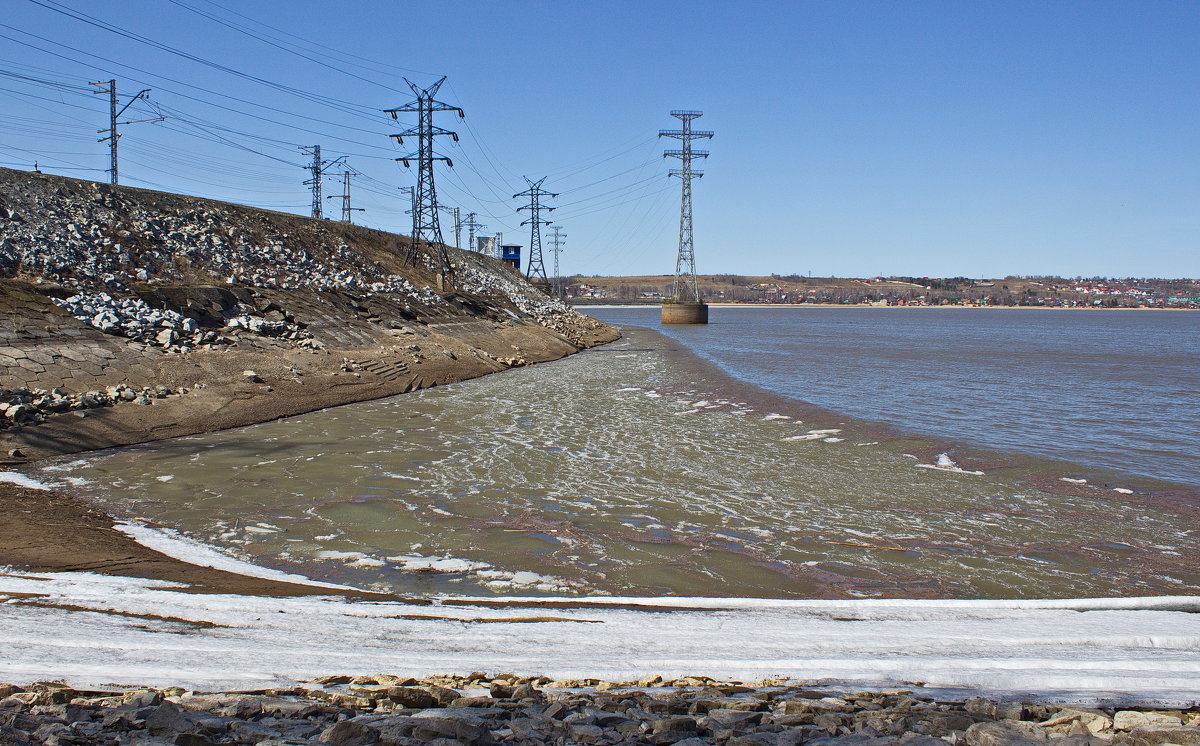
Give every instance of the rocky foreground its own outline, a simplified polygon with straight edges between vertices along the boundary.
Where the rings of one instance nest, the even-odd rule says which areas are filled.
[[[1191,745],[1200,743],[1200,710],[1103,709],[974,699],[963,702],[938,702],[903,689],[845,694],[787,685],[751,687],[698,677],[665,682],[658,678],[620,684],[472,674],[468,677],[439,677],[419,681],[391,676],[331,676],[316,680],[312,689],[250,693],[196,694],[178,689],[87,692],[48,682],[22,687],[0,684],[0,744],[264,744],[328,744],[332,746],[502,744],[680,744],[864,746],[1024,746]]]

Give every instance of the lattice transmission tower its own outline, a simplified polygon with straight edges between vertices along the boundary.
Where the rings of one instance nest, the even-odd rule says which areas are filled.
[[[540,214],[542,210],[551,211],[557,208],[541,205],[541,199],[545,197],[557,197],[558,194],[545,191],[541,187],[546,177],[534,182],[525,176],[530,188],[520,193],[513,195],[514,199],[520,197],[529,197],[529,204],[518,208],[518,213],[522,210],[530,210],[530,218],[521,222],[522,226],[531,225],[530,249],[527,267],[526,278],[531,281],[540,279],[541,283],[549,284],[544,262],[541,244],[540,229],[542,225],[550,225],[552,221],[541,219]]]
[[[418,117],[417,125],[401,133],[391,135],[402,145],[406,137],[417,137],[418,151],[396,159],[407,167],[416,159],[418,166],[418,177],[414,201],[413,228],[409,251],[405,261],[411,265],[416,265],[423,246],[428,265],[438,276],[440,281],[444,279],[453,282],[454,271],[442,236],[434,178],[434,162],[443,161],[452,168],[452,159],[434,154],[434,138],[438,136],[450,136],[457,142],[458,134],[433,125],[433,112],[454,111],[462,118],[466,115],[461,108],[438,101],[433,98],[447,77],[443,77],[430,86],[422,89],[406,78],[405,81],[417,97],[414,101],[394,109],[384,110],[396,120],[399,113],[416,113]]]
[[[554,279],[556,294],[561,297],[563,294],[563,285],[560,270],[560,256],[567,234],[563,233],[560,226],[555,225],[551,228],[552,234],[550,239],[551,249],[554,259]]]
[[[669,114],[681,120],[681,128],[677,130],[660,130],[659,137],[668,137],[681,140],[682,146],[680,150],[666,150],[663,157],[678,157],[681,161],[681,169],[671,169],[668,175],[680,177],[682,184],[679,241],[672,299],[682,303],[701,303],[697,286],[693,240],[692,213],[692,179],[703,177],[703,173],[692,168],[692,158],[708,158],[709,152],[692,149],[692,140],[712,138],[714,132],[692,130],[692,121],[702,116],[703,111],[675,110]]]
[[[332,161],[327,161],[322,159],[321,145],[300,146],[299,150],[313,156],[310,164],[303,167],[311,173],[310,178],[303,183],[312,190],[312,198],[311,217],[321,219],[323,215],[323,204],[322,191],[324,176],[327,171],[335,165],[344,164],[346,156],[342,156]]]
[[[474,252],[478,252],[478,248],[476,244],[476,231],[487,226],[477,221],[477,214],[471,211],[462,225],[468,228],[469,233],[468,244],[468,249]]]

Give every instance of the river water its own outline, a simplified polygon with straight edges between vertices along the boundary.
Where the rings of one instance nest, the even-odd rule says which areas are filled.
[[[256,426],[58,461],[39,474],[103,499],[118,512],[152,521],[269,566],[366,587],[416,593],[688,595],[799,597],[1092,597],[1200,592],[1198,509],[1195,485],[1196,323],[1186,314],[1052,313],[860,310],[716,309],[710,327],[666,329],[669,336],[631,326],[621,341],[559,361],[375,402],[361,403]],[[654,310],[596,309],[594,315],[620,325],[654,325]]]
[[[1027,309],[895,308],[713,308],[710,326],[660,326],[658,308],[594,308],[591,313],[605,322],[647,326],[669,335],[739,379],[858,418],[890,423],[903,429],[1005,449],[1033,453],[1200,486],[1200,314],[1187,312]]]

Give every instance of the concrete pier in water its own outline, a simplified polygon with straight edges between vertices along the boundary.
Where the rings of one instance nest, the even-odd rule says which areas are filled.
[[[679,325],[688,324],[708,324],[708,307],[706,303],[686,302],[672,302],[664,301],[662,305],[661,323]]]

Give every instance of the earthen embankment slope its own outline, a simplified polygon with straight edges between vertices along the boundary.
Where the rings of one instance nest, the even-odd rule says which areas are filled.
[[[491,258],[450,250],[458,280],[442,287],[424,264],[406,265],[407,238],[375,230],[183,196],[0,169],[0,470],[42,458],[228,428],[449,383],[561,357],[618,338],[617,331],[548,297]],[[0,563],[47,570],[74,568],[192,582],[225,592],[265,592],[270,583],[199,569],[138,546],[80,502],[64,495],[0,484],[0,512],[14,518],[0,534]],[[73,550],[73,536],[87,538],[85,556]],[[270,592],[292,593],[282,585]]]
[[[340,404],[386,396],[561,357],[616,338],[616,331],[546,296],[488,257],[453,251],[458,282],[442,291],[428,269],[404,265],[407,238],[369,229],[175,195],[0,169],[0,443],[9,459],[35,458],[242,425]]]

